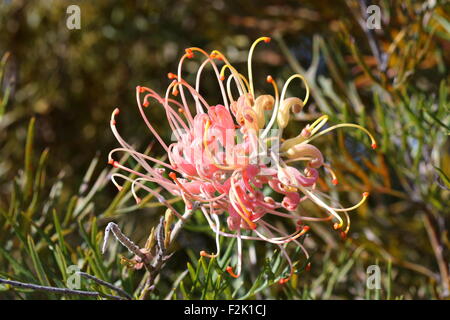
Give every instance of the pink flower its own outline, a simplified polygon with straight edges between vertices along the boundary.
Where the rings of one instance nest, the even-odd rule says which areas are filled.
[[[269,42],[271,38],[263,37],[255,41],[250,50],[248,60],[248,80],[233,67],[222,53],[216,50],[209,54],[198,48],[188,48],[180,60],[177,74],[169,73],[168,77],[172,80],[163,97],[151,89],[138,86],[136,92],[138,108],[149,129],[167,153],[168,163],[135,151],[118,133],[115,120],[120,110],[115,109],[111,118],[111,129],[122,147],[112,150],[109,156],[109,163],[139,177],[133,180],[123,174],[114,174],[112,180],[120,190],[116,178],[131,180],[133,195],[138,203],[137,189],[141,189],[151,193],[181,218],[181,216],[162,195],[147,186],[147,182],[157,183],[170,194],[182,198],[188,211],[192,209],[196,203],[217,236],[233,237],[238,239],[238,261],[236,274],[230,266],[226,270],[234,277],[240,276],[241,268],[243,239],[267,241],[278,246],[290,265],[290,275],[280,280],[280,284],[286,282],[294,272],[294,266],[286,251],[285,244],[293,243],[301,248],[308,258],[308,253],[299,240],[310,228],[303,223],[309,221],[331,221],[335,229],[341,229],[344,236],[348,233],[350,222],[347,212],[357,208],[366,200],[368,193],[364,193],[360,202],[351,208],[336,208],[327,203],[329,198],[317,189],[316,183],[322,166],[331,175],[333,184],[337,184],[337,179],[330,165],[326,164],[321,151],[310,143],[314,139],[339,127],[353,127],[364,131],[371,138],[372,148],[376,147],[375,140],[367,130],[355,124],[339,124],[320,131],[329,118],[324,115],[303,129],[297,137],[283,140],[282,134],[289,121],[291,112],[298,113],[308,101],[309,89],[303,76],[295,74],[286,81],[280,95],[276,81],[269,75],[266,81],[273,86],[274,94],[256,95],[253,84],[251,60],[255,46],[261,41]],[[173,141],[169,145],[157,134],[143,109],[154,103],[161,106],[173,133]],[[206,66],[211,66],[218,82],[223,103],[211,106],[200,93],[201,77]],[[203,59],[196,75],[196,82],[192,85],[185,81],[182,74],[183,63],[187,59],[192,59],[197,52]],[[133,170],[112,159],[112,155],[119,151],[127,152],[145,169],[144,173]],[[325,217],[309,217],[298,214],[299,202],[310,200],[324,210]],[[269,214],[293,220],[296,227],[290,234],[264,220]],[[307,95],[302,99],[295,97],[286,98],[287,89],[291,81],[298,78],[304,82]],[[222,231],[219,224],[222,217],[226,218],[229,231]],[[216,254],[208,254],[202,251],[202,255],[210,257],[217,256],[221,250],[218,245]],[[191,106],[188,99],[195,101]],[[278,193],[281,197],[270,196]],[[341,217],[340,213],[344,214],[345,220]]]

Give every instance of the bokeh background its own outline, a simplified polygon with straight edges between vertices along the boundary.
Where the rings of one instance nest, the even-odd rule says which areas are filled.
[[[109,129],[109,118],[114,107],[121,107],[120,132],[142,151],[154,140],[139,117],[135,101],[135,87],[141,84],[162,93],[170,81],[165,75],[176,70],[177,62],[186,47],[197,46],[206,50],[221,49],[239,70],[245,70],[248,47],[260,36],[272,36],[273,42],[258,48],[254,61],[256,83],[261,92],[271,89],[265,83],[266,74],[285,81],[294,71],[306,75],[312,90],[312,101],[288,128],[286,136],[296,135],[309,122],[324,113],[330,116],[330,123],[347,122],[359,123],[375,134],[380,146],[376,151],[371,151],[365,137],[349,130],[323,137],[317,144],[336,169],[340,184],[333,189],[327,180],[321,180],[320,187],[345,204],[356,202],[363,190],[372,193],[369,202],[352,214],[352,229],[346,241],[328,224],[311,224],[311,234],[303,241],[312,254],[310,272],[301,270],[289,284],[282,286],[275,281],[285,267],[272,246],[246,243],[245,271],[242,280],[231,280],[216,267],[210,288],[204,289],[209,275],[201,275],[206,262],[197,258],[200,250],[213,248],[213,235],[197,215],[180,235],[173,256],[161,272],[157,288],[150,298],[360,299],[444,299],[449,297],[449,131],[450,126],[448,84],[450,26],[448,4],[443,1],[374,1],[381,9],[381,29],[370,30],[366,26],[368,1],[166,1],[16,1],[0,3],[0,53],[2,57],[0,96],[0,277],[19,281],[64,287],[68,277],[66,266],[75,264],[85,271],[123,287],[132,294],[138,290],[145,271],[129,269],[124,261],[133,257],[116,243],[106,257],[98,253],[103,231],[108,221],[114,221],[141,247],[165,210],[152,199],[135,206],[126,191],[118,193],[108,179],[107,153],[118,145]],[[14,299],[62,297],[0,285],[0,298]],[[378,264],[382,273],[382,287],[378,291],[366,288],[367,266]],[[66,8],[75,3],[81,8],[81,30],[68,30]],[[150,118],[165,138],[170,137],[170,130],[161,113],[152,112]],[[217,88],[205,82],[204,94],[210,102],[220,98]],[[303,96],[302,89],[291,88],[290,95]],[[302,209],[318,213],[318,208],[306,204]],[[200,273],[196,276],[189,273],[187,263]],[[192,60],[186,69],[194,70],[199,63]],[[305,258],[298,253],[299,264],[304,266]],[[155,144],[152,153],[162,154]],[[85,289],[93,284],[83,282]],[[224,248],[233,246],[225,241]]]

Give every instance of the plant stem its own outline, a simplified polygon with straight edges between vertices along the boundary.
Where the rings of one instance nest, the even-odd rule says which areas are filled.
[[[102,297],[102,296],[117,300],[124,300],[123,297],[111,295],[94,291],[77,290],[65,288],[61,288],[48,286],[44,286],[28,283],[26,283],[0,278],[0,283],[11,285],[17,287],[32,289],[38,291],[44,291],[61,294],[67,294],[87,296],[96,297]]]
[[[103,280],[99,279],[94,276],[84,272],[78,272],[79,275],[94,281],[101,285],[102,285],[111,289],[121,294],[131,300],[133,299],[133,297],[127,293],[127,292],[120,288],[115,286],[112,284]]]
[[[156,258],[156,260],[152,267],[149,271],[149,277],[139,297],[140,300],[144,300],[149,292],[154,289],[154,284],[157,277],[162,267],[171,255],[167,255],[164,253],[167,248],[160,248],[160,251]],[[183,219],[178,220],[173,229],[171,233],[170,239],[169,246],[173,243],[183,226],[193,213],[197,207],[197,204],[194,204],[194,207],[190,210],[186,209],[182,217]],[[164,228],[161,223],[158,228]]]

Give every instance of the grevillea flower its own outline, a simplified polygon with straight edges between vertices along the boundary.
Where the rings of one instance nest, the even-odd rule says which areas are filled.
[[[242,257],[242,240],[262,240],[277,245],[290,265],[290,275],[279,282],[285,283],[293,274],[295,265],[287,254],[286,245],[292,243],[300,247],[308,259],[308,254],[299,239],[310,228],[303,223],[310,221],[328,221],[345,236],[349,232],[350,222],[347,212],[360,206],[368,198],[368,193],[364,193],[359,203],[351,207],[331,206],[329,196],[318,190],[316,183],[322,166],[331,177],[333,184],[337,184],[337,179],[330,165],[325,163],[321,151],[310,143],[315,139],[337,128],[350,127],[360,129],[368,135],[375,150],[376,146],[374,138],[365,128],[355,124],[337,124],[320,131],[329,119],[325,114],[301,130],[298,136],[283,140],[283,130],[288,124],[291,112],[299,113],[308,101],[309,89],[303,75],[295,74],[288,78],[280,93],[276,81],[269,75],[266,80],[273,88],[273,94],[256,95],[252,75],[252,56],[256,45],[262,41],[269,42],[271,38],[261,37],[254,42],[250,49],[248,57],[248,79],[231,65],[225,55],[216,50],[210,53],[196,47],[188,48],[180,60],[177,73],[169,73],[168,78],[172,80],[163,97],[149,88],[140,86],[136,88],[137,103],[140,113],[148,128],[167,154],[167,163],[137,151],[119,135],[116,126],[116,118],[120,109],[113,110],[110,127],[122,147],[112,150],[109,155],[109,164],[138,176],[133,180],[119,173],[112,175],[113,183],[120,189],[117,177],[131,181],[133,197],[139,202],[137,191],[142,190],[149,192],[181,218],[181,216],[162,195],[148,187],[148,182],[156,183],[171,195],[181,197],[189,211],[197,204],[216,236],[217,251],[214,255],[201,251],[202,256],[213,257],[220,253],[219,236],[237,238],[238,258],[236,272],[229,266],[226,270],[235,278],[241,273]],[[157,104],[152,108],[162,108],[173,132],[173,141],[169,144],[160,137],[150,122],[144,110],[152,102]],[[216,105],[209,105],[206,98],[200,94],[201,78],[206,66],[211,66],[218,83],[223,103]],[[197,71],[195,84],[189,84],[182,76],[184,60],[198,58],[194,56],[203,58]],[[300,214],[297,210],[300,202],[307,200],[311,201],[323,210],[324,217],[311,217]],[[117,152],[127,152],[139,163],[145,172],[138,172],[114,160],[112,155]],[[271,215],[293,220],[296,229],[291,233],[287,233],[266,220]],[[305,84],[306,93],[303,99],[286,96],[289,85],[296,78]],[[221,229],[220,221],[226,219],[228,230]],[[188,98],[193,101],[192,106],[188,102]]]

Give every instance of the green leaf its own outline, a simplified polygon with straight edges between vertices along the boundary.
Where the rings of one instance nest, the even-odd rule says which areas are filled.
[[[30,253],[33,264],[35,270],[40,283],[43,285],[50,286],[50,283],[44,270],[45,270],[40,259],[33,240],[31,236],[28,236],[27,238],[29,251]]]
[[[449,177],[445,174],[443,170],[439,168],[434,166],[440,178],[447,188],[450,188],[450,181]]]
[[[180,284],[180,290],[182,294],[184,299],[186,300],[190,300],[191,298],[186,289],[184,283],[184,281],[181,281]]]
[[[67,255],[68,253],[66,245],[64,238],[62,228],[61,230],[61,225],[55,208],[53,211],[53,220],[55,228],[58,238],[59,246],[62,251],[64,255]]]
[[[6,250],[1,247],[0,248],[0,255],[4,257],[10,264],[11,266],[14,270],[17,276],[18,275],[22,275],[26,277],[27,281],[34,281],[35,278],[32,273],[27,270],[24,264],[18,261],[11,256]]]
[[[95,274],[98,278],[103,279],[110,282],[111,280],[109,278],[108,273],[104,265],[104,260],[100,252],[100,244],[95,242],[91,241],[91,239],[87,233],[81,221],[78,221],[78,229],[82,238],[84,239],[90,250],[85,258],[90,262],[90,266],[94,269]],[[91,253],[91,255],[88,254]]]
[[[196,277],[195,279],[196,274],[195,270],[192,265],[191,263],[187,262],[187,266],[191,280],[192,280],[192,282],[196,281]]]
[[[57,244],[55,245],[54,256],[62,276],[64,282],[67,282],[68,277],[67,272],[67,263],[63,253],[60,246]]]
[[[34,172],[33,169],[33,152],[34,140],[35,120],[34,116],[29,123],[27,134],[25,150],[25,182],[24,186],[25,194],[25,199],[29,199],[32,194]]]

